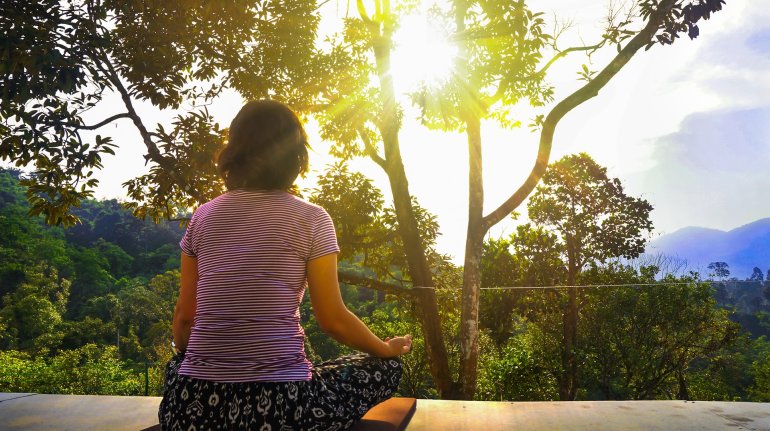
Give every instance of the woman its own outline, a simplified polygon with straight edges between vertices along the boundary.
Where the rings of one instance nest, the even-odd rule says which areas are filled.
[[[196,209],[181,242],[181,286],[173,321],[173,339],[180,352],[167,366],[164,396],[158,412],[162,429],[317,430],[350,428],[371,407],[393,395],[401,377],[401,362],[396,358],[411,349],[411,335],[380,340],[343,304],[337,278],[337,254],[339,250],[332,221],[324,210],[289,193],[297,176],[308,171],[307,135],[297,117],[287,106],[268,100],[247,103],[231,123],[228,142],[218,159],[218,169],[229,191]],[[313,312],[321,328],[335,339],[363,353],[312,366],[306,358],[298,307],[308,285]]]

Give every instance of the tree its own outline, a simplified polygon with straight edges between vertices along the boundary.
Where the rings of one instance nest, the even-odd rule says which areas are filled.
[[[58,347],[64,335],[62,328],[62,317],[66,310],[66,306],[70,290],[70,282],[65,279],[60,279],[56,270],[44,264],[33,266],[25,269],[25,281],[14,291],[5,295],[2,299],[2,308],[0,308],[0,324],[4,329],[0,342],[5,349],[21,350],[34,354],[44,354]]]
[[[105,0],[93,2],[47,0],[38,2],[11,0],[0,5],[0,29],[6,36],[6,60],[0,72],[0,143],[0,159],[13,161],[17,166],[34,165],[34,174],[25,180],[32,214],[44,214],[49,223],[70,225],[78,220],[69,210],[91,195],[97,183],[93,172],[102,168],[102,156],[115,154],[111,137],[103,135],[107,125],[126,118],[133,123],[147,151],[145,158],[151,165],[150,172],[125,183],[136,215],[175,218],[188,209],[221,193],[223,188],[210,157],[222,146],[222,131],[204,108],[178,114],[170,129],[159,123],[153,132],[135,110],[136,102],[147,101],[160,110],[179,110],[185,101],[200,106],[218,95],[225,87],[249,80],[250,98],[273,96],[292,101],[314,92],[310,72],[326,69],[311,63],[318,20],[313,1],[234,3],[196,0],[179,3]],[[83,115],[110,94],[119,96],[125,110],[88,125]],[[102,132],[90,140],[88,132]]]
[[[749,278],[749,281],[756,281],[760,282],[764,280],[763,273],[760,268],[754,266],[752,274]]]
[[[729,266],[726,262],[711,262],[707,268],[713,271],[708,275],[712,277],[717,277],[721,279],[727,278],[730,275]]]
[[[10,35],[10,66],[0,77],[4,125],[0,156],[24,166],[35,161],[38,173],[29,180],[33,212],[45,214],[49,222],[74,223],[67,209],[82,199],[95,184],[91,173],[100,167],[101,155],[113,152],[109,139],[98,137],[92,147],[82,141],[80,130],[96,130],[117,119],[131,119],[147,148],[147,160],[153,163],[150,173],[126,183],[132,207],[138,216],[177,217],[180,208],[192,207],[222,191],[210,157],[222,143],[222,131],[205,110],[179,115],[169,131],[160,125],[151,133],[133,107],[134,99],[148,100],[160,108],[178,109],[183,99],[210,101],[226,85],[248,98],[270,97],[288,102],[293,108],[320,118],[322,136],[336,143],[335,153],[344,158],[367,155],[388,174],[398,234],[403,244],[411,287],[420,287],[409,294],[418,307],[432,374],[442,396],[471,398],[475,392],[478,353],[479,268],[485,233],[519,206],[536,186],[547,167],[556,125],[570,111],[596,95],[638,51],[656,44],[670,44],[684,31],[693,39],[698,33],[698,22],[721,8],[724,0],[638,0],[626,17],[610,23],[596,45],[559,49],[552,37],[544,37],[544,20],[522,2],[472,1],[458,0],[452,5],[453,38],[473,62],[439,99],[449,102],[449,128],[466,130],[471,158],[468,236],[464,268],[460,379],[451,376],[427,242],[422,238],[402,159],[399,138],[402,117],[395,94],[390,66],[394,31],[403,8],[392,7],[389,0],[375,0],[372,12],[362,0],[356,1],[359,17],[346,19],[342,37],[330,39],[325,53],[315,47],[318,18],[312,2],[259,2],[254,8],[237,3],[216,7],[200,0],[184,6],[122,2],[83,5],[52,0],[32,5],[15,0],[2,11],[4,33]],[[540,131],[538,156],[526,181],[489,214],[483,216],[483,185],[481,181],[481,119],[498,118],[511,125],[519,124],[485,100],[508,106],[519,100],[550,104],[551,91],[545,80],[551,64],[574,51],[590,52],[606,47],[618,48],[617,55],[597,72],[583,71],[586,83],[533,121]],[[119,94],[127,110],[92,125],[85,125],[80,114],[111,90]],[[544,49],[552,48],[553,56],[545,62]],[[433,90],[425,93],[424,101],[435,100]],[[190,83],[214,81],[212,88]],[[478,98],[491,88],[490,99]],[[54,66],[38,71],[41,64]]]
[[[752,364],[752,369],[754,376],[754,383],[749,390],[753,401],[770,402],[770,345],[764,340],[762,340],[764,349],[760,353],[758,358]]]
[[[589,276],[594,282],[644,284],[637,287],[600,287],[589,290],[580,331],[585,344],[583,348],[586,361],[594,363],[596,377],[591,386],[597,387],[604,399],[644,399],[667,398],[690,399],[687,377],[696,360],[709,361],[724,348],[734,343],[738,335],[739,326],[728,318],[728,311],[718,306],[712,296],[712,289],[708,283],[701,283],[696,274],[679,277],[666,275],[655,285],[656,268],[645,268],[639,273],[620,264],[592,270]]]
[[[481,299],[480,308],[480,327],[491,331],[491,337],[498,347],[502,348],[507,344],[511,334],[511,320],[514,310],[526,316],[539,311],[540,306],[533,302],[529,302],[527,292],[516,289],[492,290],[496,287],[521,286],[529,287],[536,286],[552,286],[565,278],[566,267],[562,261],[563,247],[556,235],[539,226],[535,227],[528,223],[517,226],[516,232],[507,239],[491,240],[485,241],[481,264],[481,273],[482,287],[490,288]]]
[[[652,226],[649,216],[652,207],[646,200],[629,196],[624,191],[619,179],[607,177],[606,168],[600,167],[588,154],[582,153],[578,155],[567,156],[552,164],[543,176],[542,183],[532,196],[527,206],[530,219],[536,224],[545,227],[558,235],[564,248],[564,260],[567,264],[568,305],[564,313],[564,334],[563,373],[559,380],[561,400],[573,400],[577,393],[577,359],[575,354],[578,322],[578,293],[576,279],[586,265],[603,263],[612,258],[635,258],[643,252],[646,240],[645,233],[651,232]]]

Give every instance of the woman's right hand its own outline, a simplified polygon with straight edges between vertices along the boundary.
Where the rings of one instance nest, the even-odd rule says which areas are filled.
[[[399,337],[386,338],[385,341],[389,348],[391,353],[390,357],[396,357],[409,352],[411,350],[412,342],[412,336],[408,334],[407,335]]]

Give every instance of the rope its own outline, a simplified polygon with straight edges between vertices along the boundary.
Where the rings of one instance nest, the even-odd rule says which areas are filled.
[[[723,281],[707,280],[684,282],[669,282],[647,283],[608,284],[576,285],[562,285],[540,286],[509,286],[487,287],[481,287],[480,290],[511,290],[520,289],[525,290],[548,289],[579,288],[608,288],[631,287],[675,286],[688,285],[696,283],[726,284],[727,283],[734,284],[741,283],[762,284],[770,282],[750,280],[727,280]],[[435,289],[435,287],[414,286],[412,289]],[[459,287],[445,290],[461,290]]]

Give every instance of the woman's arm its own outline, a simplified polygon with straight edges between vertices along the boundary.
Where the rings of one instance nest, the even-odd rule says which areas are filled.
[[[337,278],[337,254],[329,254],[309,261],[307,267],[307,277],[313,311],[321,329],[338,341],[352,348],[380,357],[391,357],[398,356],[409,351],[411,347],[411,336],[390,338],[387,342],[381,340],[369,330],[367,326],[346,307],[342,299]]]
[[[176,305],[173,318],[173,336],[174,342],[177,348],[182,351],[186,350],[195,314],[196,304],[196,294],[198,278],[197,258],[181,253],[181,272],[180,293]]]

